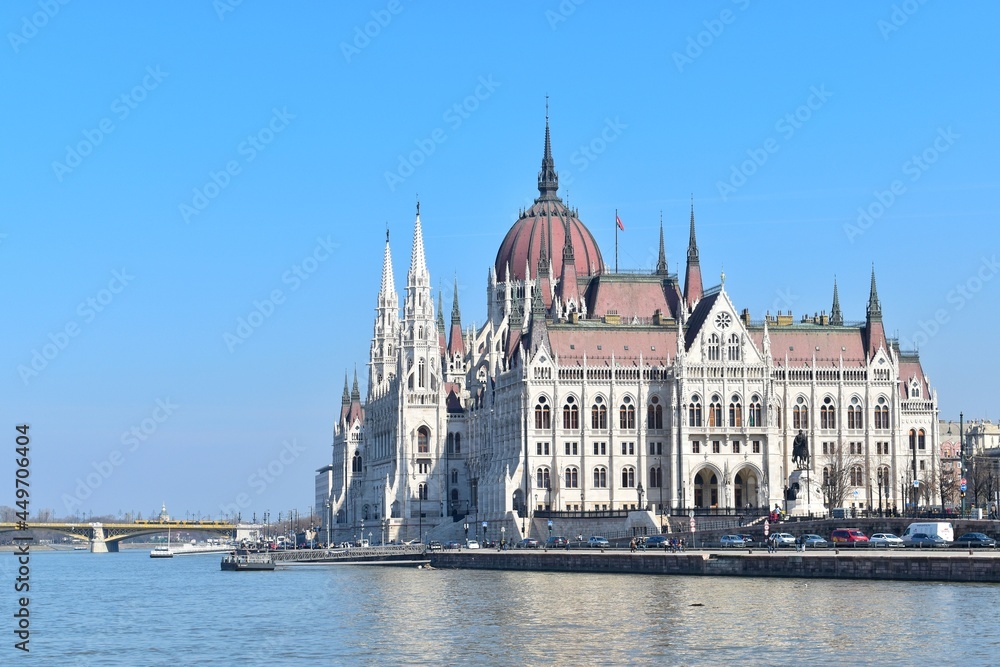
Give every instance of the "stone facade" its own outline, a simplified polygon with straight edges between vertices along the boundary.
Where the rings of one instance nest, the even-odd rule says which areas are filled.
[[[732,303],[724,284],[703,290],[692,204],[684,285],[667,267],[661,223],[658,265],[649,271],[611,273],[577,212],[560,201],[547,124],[538,198],[514,223],[488,272],[486,290],[488,321],[476,330],[462,328],[457,289],[447,330],[439,297],[436,310],[425,258],[418,205],[401,319],[387,236],[369,358],[367,399],[362,403],[356,375],[351,392],[345,382],[342,409],[335,425],[330,479],[333,528],[341,538],[385,528],[388,537],[409,539],[461,516],[515,524],[537,511],[593,513],[640,509],[660,514],[779,506],[792,513],[823,511],[828,506],[902,508],[913,499],[916,476],[920,505],[940,503],[938,400],[915,352],[904,351],[886,335],[873,270],[865,320],[845,323],[835,284],[831,311],[795,320],[789,311],[755,320]],[[792,461],[798,434],[806,441],[807,459]]]

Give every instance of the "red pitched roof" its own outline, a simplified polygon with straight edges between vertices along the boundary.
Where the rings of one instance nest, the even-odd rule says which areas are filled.
[[[658,329],[631,327],[557,325],[550,326],[548,332],[553,354],[558,355],[560,365],[571,365],[574,360],[581,364],[585,353],[589,364],[599,364],[609,362],[613,353],[617,364],[638,364],[640,354],[645,365],[666,365],[668,356],[672,359],[676,349],[676,330],[664,328]]]

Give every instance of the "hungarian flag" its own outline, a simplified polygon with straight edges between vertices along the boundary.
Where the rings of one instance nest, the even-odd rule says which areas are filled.
[[[617,225],[620,230],[624,231],[625,227],[616,212],[616,221]]]

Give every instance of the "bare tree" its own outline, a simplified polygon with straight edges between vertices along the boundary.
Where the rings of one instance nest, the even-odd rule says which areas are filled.
[[[949,506],[953,507],[959,503],[959,499],[960,481],[954,469],[942,467],[940,471],[938,483],[941,495],[942,510]]]
[[[822,483],[830,508],[843,507],[848,497],[857,489],[865,487],[865,478],[862,458],[858,455],[844,454],[842,446],[838,444],[835,451],[822,456],[820,460],[822,466]]]

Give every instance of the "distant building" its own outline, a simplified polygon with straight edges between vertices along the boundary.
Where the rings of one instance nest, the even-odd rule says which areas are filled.
[[[961,466],[963,455],[960,421],[942,421],[939,425],[941,445],[941,492],[945,506],[957,507],[961,505],[960,479],[965,478],[967,485],[965,494],[966,508],[978,507],[994,513],[1000,498],[1000,425],[994,424],[989,420],[971,420],[961,422],[961,428],[964,432],[964,472]]]
[[[936,504],[940,461],[937,398],[916,354],[887,337],[873,270],[864,321],[845,322],[835,282],[830,312],[794,320],[790,311],[754,320],[732,303],[724,285],[704,288],[692,205],[683,280],[667,266],[662,223],[657,265],[648,271],[611,272],[587,226],[559,197],[548,124],[535,204],[522,211],[502,242],[485,281],[488,321],[476,330],[463,328],[456,287],[447,327],[439,294],[435,309],[418,204],[409,267],[400,311],[387,235],[369,354],[367,395],[363,402],[356,373],[350,390],[346,376],[342,403],[334,429],[331,478],[333,529],[342,538],[385,522],[390,538],[410,539],[436,525],[464,515],[475,521],[502,522],[511,537],[535,511],[591,513],[640,509],[655,514],[781,506],[802,512],[828,506],[902,508],[913,499],[913,479],[919,481],[919,504]],[[808,463],[791,460],[798,433],[807,441]]]

